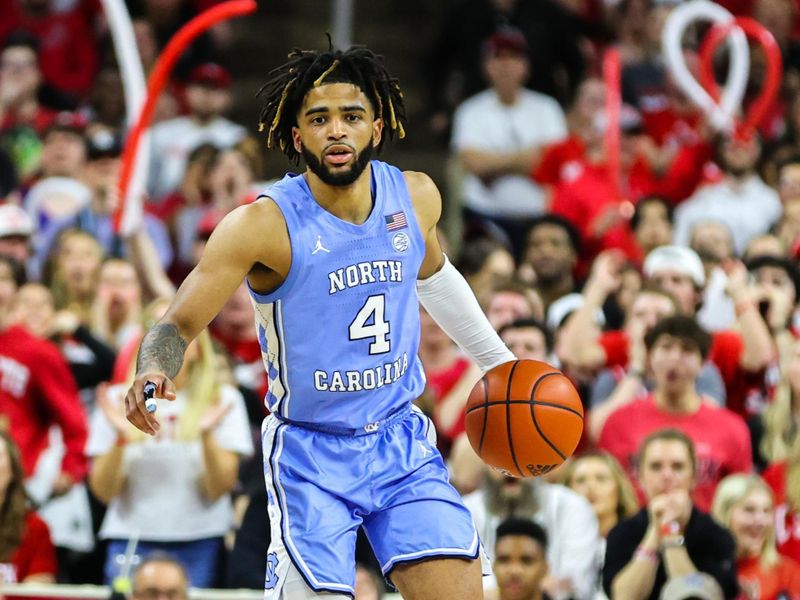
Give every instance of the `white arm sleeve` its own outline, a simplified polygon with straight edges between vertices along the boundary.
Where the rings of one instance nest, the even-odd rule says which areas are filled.
[[[441,328],[461,347],[483,372],[516,358],[502,341],[486,318],[467,282],[445,256],[445,263],[439,271],[429,278],[417,281],[417,291],[421,304]]]

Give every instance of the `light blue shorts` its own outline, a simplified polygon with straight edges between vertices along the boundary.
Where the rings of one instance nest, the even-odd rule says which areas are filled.
[[[362,524],[385,576],[399,563],[434,557],[477,558],[480,552],[480,542],[469,511],[464,507],[459,494],[449,483],[447,470],[441,456],[426,434],[432,434],[433,427],[429,419],[416,410],[407,408],[368,428],[369,432],[340,435],[283,422],[274,416],[267,417],[262,426],[266,484],[272,537],[268,555],[265,585],[267,599],[278,598],[291,565],[298,570],[310,588],[317,592],[353,594],[355,579],[355,549],[357,530]]]

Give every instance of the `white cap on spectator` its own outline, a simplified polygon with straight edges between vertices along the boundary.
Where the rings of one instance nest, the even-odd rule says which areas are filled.
[[[34,231],[34,227],[33,222],[29,216],[23,209],[16,205],[12,204],[0,205],[0,238],[12,236],[24,236],[28,237],[32,235]]]
[[[563,323],[566,318],[573,312],[579,309],[584,304],[584,297],[578,293],[570,293],[558,299],[551,304],[547,312],[546,321],[548,328],[554,333]],[[605,316],[600,308],[595,314],[595,322],[601,327],[605,325]]]
[[[685,600],[689,599],[716,600],[723,600],[723,593],[718,583],[710,576],[701,572],[696,572],[691,574],[670,579],[662,589],[660,600]]]
[[[699,256],[691,248],[680,246],[660,246],[651,251],[647,256],[644,263],[644,276],[650,278],[660,271],[670,269],[691,277],[696,286],[701,287],[705,285],[705,272]]]

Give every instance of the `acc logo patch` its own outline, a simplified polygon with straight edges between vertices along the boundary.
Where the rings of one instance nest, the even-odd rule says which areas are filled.
[[[405,252],[409,249],[410,245],[410,238],[405,232],[401,232],[394,235],[392,239],[392,245],[394,249],[398,252]]]

